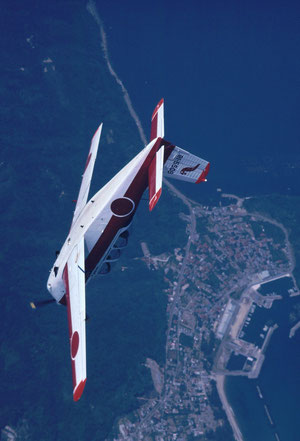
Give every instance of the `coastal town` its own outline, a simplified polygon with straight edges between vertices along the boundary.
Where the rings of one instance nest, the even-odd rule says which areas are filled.
[[[224,381],[227,375],[242,375],[252,379],[258,377],[264,361],[267,346],[277,325],[265,326],[262,332],[260,346],[246,340],[245,332],[256,307],[270,309],[274,302],[281,300],[281,296],[274,293],[264,295],[259,292],[260,285],[279,278],[290,277],[293,286],[289,291],[290,296],[299,295],[298,288],[293,275],[294,259],[287,232],[282,225],[259,214],[248,213],[243,206],[243,200],[233,195],[224,195],[218,207],[203,206],[186,198],[168,182],[169,189],[184,201],[189,210],[189,215],[181,213],[180,217],[185,221],[188,240],[185,249],[176,248],[159,256],[151,256],[151,246],[145,242],[141,243],[142,259],[150,270],[163,269],[167,288],[164,293],[168,298],[167,315],[166,356],[164,366],[159,366],[155,360],[147,359],[145,365],[150,369],[155,390],[150,396],[141,398],[141,406],[129,416],[120,419],[111,439],[118,441],[151,440],[155,441],[228,440],[244,441],[242,435],[224,391]],[[297,323],[291,331],[292,335],[298,328]]]

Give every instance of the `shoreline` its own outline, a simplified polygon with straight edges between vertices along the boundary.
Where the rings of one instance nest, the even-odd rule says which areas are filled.
[[[263,280],[262,281],[251,286],[254,290],[258,291],[261,286],[265,284],[285,277],[293,279],[293,277],[291,273],[289,272],[275,276],[268,277],[267,279]]]
[[[224,410],[226,414],[228,420],[232,428],[234,436],[236,440],[237,441],[245,441],[243,437],[239,427],[233,410],[230,405],[226,396],[224,385],[225,381],[225,375],[216,374],[215,379],[218,393]]]
[[[287,231],[283,225],[275,221],[264,216],[255,214],[258,219],[270,222],[280,228],[284,232],[286,245],[288,250],[287,255],[289,262],[290,269],[282,274],[278,274],[274,276],[270,276],[263,280],[259,280],[252,284],[248,289],[252,289],[258,293],[260,287],[265,284],[285,277],[289,277],[293,280],[295,288],[297,285],[293,273],[295,265],[294,257],[291,248]],[[225,379],[226,375],[222,374],[216,374],[215,377],[217,389],[222,405],[232,429],[234,437],[236,441],[245,441],[238,424],[237,419],[231,406],[230,405],[225,392]],[[258,371],[256,376],[251,378],[257,378],[258,376],[265,357],[264,353],[274,331],[279,326],[276,324],[270,328],[260,353],[261,357],[257,361],[255,371]],[[240,312],[241,314],[236,317],[237,320],[231,325],[231,333],[236,337],[242,321],[249,310],[251,305],[247,305],[243,301],[240,306]],[[243,203],[245,199],[231,194],[221,194],[222,197],[234,199],[236,200],[236,206],[241,210],[243,210]],[[300,327],[300,321],[292,328],[291,328],[289,337],[292,338],[295,333]],[[265,404],[264,408],[269,421],[272,426],[274,425],[267,407]],[[260,390],[258,390],[259,396],[262,400],[263,397]],[[277,432],[276,434],[276,439],[279,439]]]
[[[135,122],[142,140],[145,144],[145,137],[143,129],[138,117],[132,106],[128,93],[122,82],[113,69],[111,65],[108,53],[105,33],[102,24],[92,0],[88,2],[89,9],[88,10],[92,15],[100,29],[102,40],[102,49],[110,74],[113,76],[117,83],[121,88],[124,100],[131,116]],[[234,437],[238,441],[245,441],[239,428],[235,414],[228,401],[225,391],[225,376],[221,374],[217,374],[215,377],[217,389],[220,399],[228,420],[232,428]],[[192,207],[190,203],[190,199],[186,197],[180,192],[170,183],[164,179],[164,182],[167,186],[189,209],[192,223],[195,222],[195,218]],[[241,213],[246,211],[242,207],[245,199],[249,199],[249,197],[241,198],[231,194],[222,194],[222,197],[224,197],[236,199],[236,204]],[[191,241],[190,237],[187,246],[186,255],[188,255],[189,248]],[[268,283],[266,282],[285,276],[281,276],[261,282],[260,283]],[[261,284],[254,286],[254,290],[259,288]],[[170,316],[172,322],[173,312],[173,307]],[[178,291],[175,293],[178,295],[180,284],[178,282]],[[266,219],[269,223],[270,219]]]

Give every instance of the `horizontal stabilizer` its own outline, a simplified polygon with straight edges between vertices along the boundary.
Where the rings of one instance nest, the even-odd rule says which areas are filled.
[[[207,161],[199,157],[192,154],[187,151],[176,146],[174,148],[173,146],[166,149],[166,154],[169,154],[164,166],[164,176],[181,180],[194,183],[198,183],[206,181],[206,177],[208,173],[210,165]],[[171,149],[171,153],[167,151]]]
[[[161,195],[162,189],[163,164],[164,160],[164,146],[160,146],[162,147],[158,150],[149,167],[148,173],[149,189],[149,209],[151,212],[158,201]]]
[[[76,221],[87,202],[90,187],[94,166],[96,160],[99,143],[102,129],[102,123],[101,123],[94,135],[92,139],[90,148],[86,163],[79,193],[73,217],[72,226]]]
[[[150,141],[158,137],[164,138],[164,101],[162,98],[159,103],[157,105],[153,113],[151,123],[151,132]]]

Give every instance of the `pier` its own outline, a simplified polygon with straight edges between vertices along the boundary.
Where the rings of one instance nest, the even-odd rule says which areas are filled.
[[[264,408],[269,421],[272,427],[273,425],[274,427],[274,423],[271,417],[270,413],[266,404],[264,404]]]
[[[270,340],[273,333],[278,327],[278,326],[279,325],[275,324],[271,327],[270,327],[265,338],[263,345],[261,349],[261,352],[264,353]]]
[[[289,338],[295,337],[294,336],[296,332],[300,327],[300,319],[290,330],[289,334]]]
[[[151,255],[148,246],[146,242],[141,242],[141,248],[143,252],[145,261],[148,268],[149,270],[151,266]]]
[[[260,388],[257,384],[256,388],[258,392],[259,398],[262,399],[263,399],[263,396]]]

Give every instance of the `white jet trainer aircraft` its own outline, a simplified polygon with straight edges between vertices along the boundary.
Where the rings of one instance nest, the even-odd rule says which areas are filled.
[[[163,176],[182,180],[194,183],[205,181],[210,166],[208,162],[178,147],[164,139],[164,103],[163,98],[156,107],[152,115],[150,143],[103,187],[87,202],[90,186],[102,128],[102,123],[92,138],[70,231],[64,244],[51,270],[47,284],[47,288],[56,301],[67,306],[73,382],[73,398],[75,402],[81,397],[86,381],[86,324],[85,285],[92,277],[109,272],[112,262],[117,260],[128,239],[128,230],[141,198],[147,187],[149,188],[149,207],[150,211],[154,208],[160,197],[162,189],[162,180]]]

